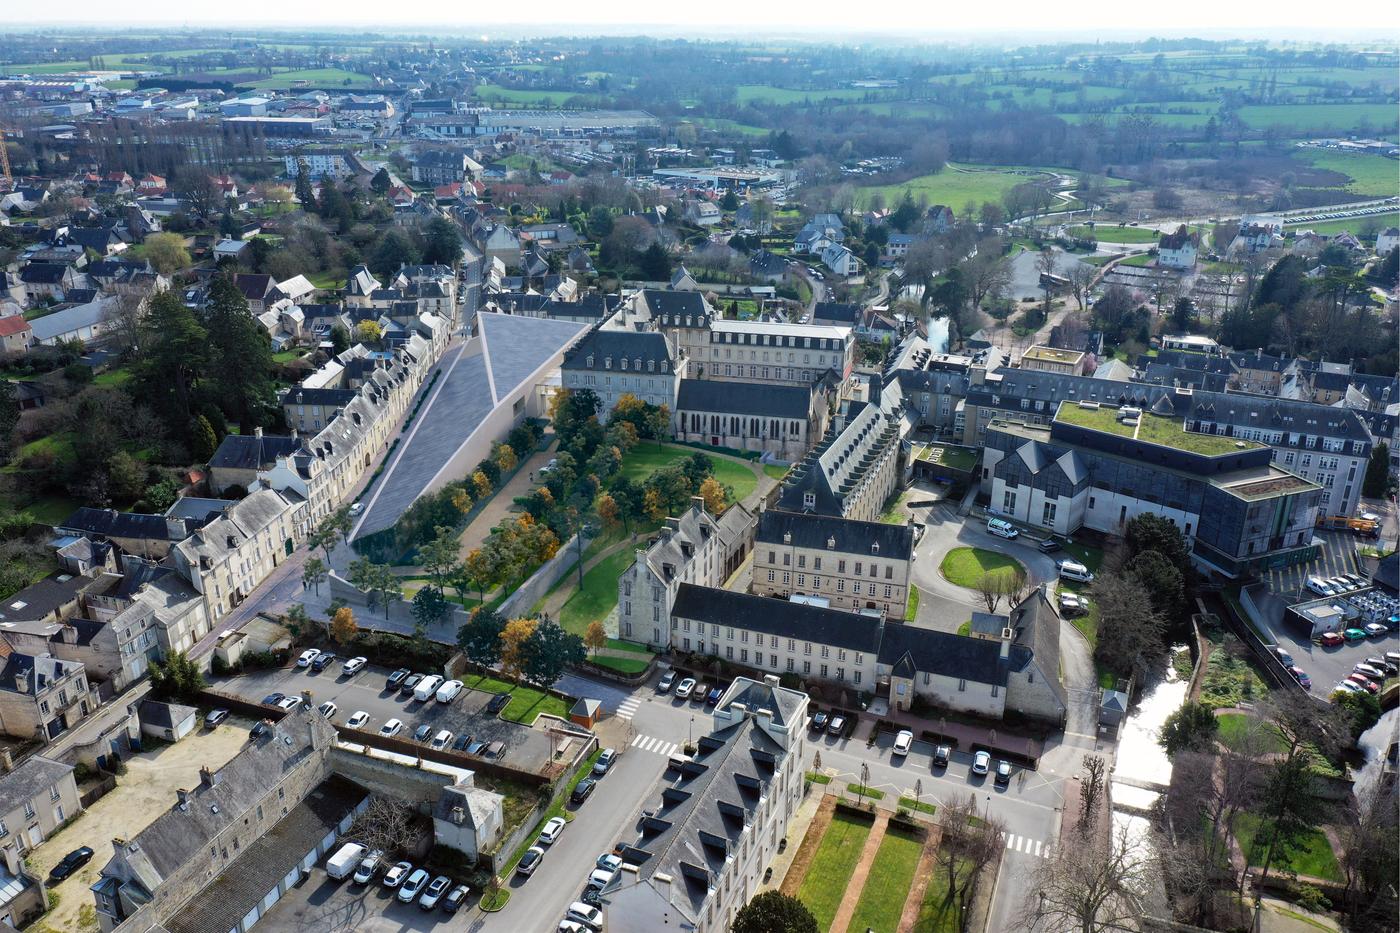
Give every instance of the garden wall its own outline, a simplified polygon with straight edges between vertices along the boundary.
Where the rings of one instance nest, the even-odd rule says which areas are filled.
[[[528,614],[530,609],[549,592],[558,581],[575,566],[578,554],[578,536],[575,535],[563,543],[556,555],[541,566],[514,591],[501,605],[498,611],[501,616],[508,619]]]

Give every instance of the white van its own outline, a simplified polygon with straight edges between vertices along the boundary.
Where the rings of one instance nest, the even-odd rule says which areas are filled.
[[[346,843],[328,860],[326,870],[329,877],[336,880],[342,880],[357,868],[368,852],[367,846],[356,843]]]
[[[422,680],[415,689],[414,696],[415,700],[422,702],[426,702],[434,697],[438,688],[442,685],[444,678],[438,675],[429,675]]]
[[[987,523],[987,531],[992,534],[1008,539],[1013,539],[1019,536],[1019,531],[1010,523],[1002,519],[996,518],[990,518]]]
[[[1064,560],[1059,563],[1059,576],[1064,579],[1085,583],[1092,583],[1095,577],[1084,564],[1071,560]]]

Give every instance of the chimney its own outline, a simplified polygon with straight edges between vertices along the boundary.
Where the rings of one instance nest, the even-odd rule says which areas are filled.
[[[11,751],[8,747],[0,748],[0,767],[2,767],[4,773],[12,772],[14,765]]]
[[[218,782],[218,777],[217,773],[212,771],[206,766],[201,766],[199,771],[200,775],[200,782],[202,787],[211,788]]]
[[[1002,629],[1000,645],[1000,657],[1004,660],[1009,658],[1009,650],[1015,635],[1014,628],[1006,627]]]
[[[744,719],[748,718],[750,712],[746,704],[737,702],[731,704],[731,718]]]
[[[703,497],[699,496],[691,496],[691,507],[693,511],[699,512],[703,512],[705,508],[705,502]]]
[[[777,675],[771,674],[765,674],[763,679],[765,684],[774,688],[779,687],[780,679]]]
[[[177,790],[177,806],[182,810],[187,810],[191,794],[185,789],[182,788]]]

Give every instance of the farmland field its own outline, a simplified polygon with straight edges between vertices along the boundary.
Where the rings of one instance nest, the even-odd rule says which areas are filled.
[[[1396,196],[1400,192],[1400,163],[1384,155],[1307,148],[1298,150],[1296,157],[1318,168],[1345,174],[1352,180],[1345,189],[1354,194],[1378,197]]]
[[[897,204],[906,189],[911,192],[916,201],[925,197],[930,204],[945,204],[957,211],[970,201],[975,203],[998,202],[1016,185],[1035,180],[1034,170],[1026,169],[1019,173],[1003,167],[970,165],[956,166],[950,163],[941,173],[919,176],[902,183],[864,188],[859,190],[858,197],[864,204],[878,191],[889,205]]]
[[[783,105],[808,102],[817,103],[826,100],[849,101],[861,101],[890,96],[889,92],[885,92],[878,89],[856,88],[818,89],[803,90],[773,87],[766,85],[739,85],[735,90],[737,101],[740,105],[761,102],[778,105]]]
[[[373,82],[369,76],[336,68],[322,68],[282,72],[266,78],[238,85],[260,90],[289,88],[296,82],[306,82],[306,86],[313,86],[330,88],[347,87],[369,87]]]

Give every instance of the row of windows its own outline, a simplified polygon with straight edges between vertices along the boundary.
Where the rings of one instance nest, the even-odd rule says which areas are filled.
[[[669,371],[669,361],[665,360],[660,361],[659,366],[656,360],[646,360],[646,372],[660,372],[664,373]],[[643,362],[641,358],[636,358],[630,361],[632,369],[639,372],[643,369]],[[619,369],[626,372],[629,368],[629,360],[624,357],[619,360]],[[587,368],[594,368],[596,358],[591,354],[584,359]],[[607,356],[604,360],[604,369],[613,369],[613,359]]]
[[[865,576],[864,570],[867,565],[862,561],[854,561],[854,576]],[[847,573],[847,560],[838,558],[836,572],[839,576]],[[875,578],[879,577],[880,566],[873,561],[868,564],[870,577]],[[807,554],[797,554],[797,569],[805,569],[807,564]],[[894,564],[884,566],[884,579],[893,579],[894,571]],[[782,555],[782,566],[787,567],[792,565],[792,555],[789,551]],[[777,552],[772,549],[768,549],[768,564],[777,565]],[[822,558],[814,555],[812,569],[816,571],[822,571]],[[872,545],[872,550],[878,550],[877,546]]]
[[[711,343],[719,343],[769,346],[816,349],[839,349],[843,347],[843,342],[833,338],[800,337],[785,335],[742,333],[735,333],[731,331],[719,332],[712,331],[710,337]]]
[[[764,653],[755,650],[751,660],[749,650],[741,647],[736,658],[734,645],[727,645],[725,649],[725,657],[729,660],[737,660],[741,663],[750,663],[758,667],[767,667],[775,670],[779,669],[779,657],[775,654],[768,654],[768,664],[764,663]],[[822,662],[818,667],[819,676],[825,679],[831,679],[830,666]],[[835,680],[846,681],[846,669],[842,665],[835,668]],[[800,672],[807,676],[813,673],[812,662],[803,660]],[[790,672],[797,672],[795,659],[788,657],[785,662],[785,671]],[[851,683],[860,684],[863,679],[863,674],[860,670],[852,671]],[[682,648],[686,651],[691,651],[691,638],[682,638]],[[720,646],[716,644],[710,644],[709,652],[718,656]],[[706,651],[704,639],[699,639],[695,650]]]
[[[877,595],[877,583],[872,582],[865,584],[864,591],[866,595],[873,596]],[[851,590],[854,595],[862,595],[862,581],[852,581]],[[838,578],[836,582],[836,592],[841,593],[846,592],[846,579]],[[893,597],[893,586],[886,583],[883,587],[884,598],[888,599]],[[807,584],[805,574],[797,574],[797,586],[806,588]],[[820,589],[822,585],[820,576],[813,575],[811,584],[814,589]],[[790,572],[782,572],[782,584],[786,586],[792,583]],[[776,572],[770,569],[767,573],[767,579],[769,583],[776,583]]]

